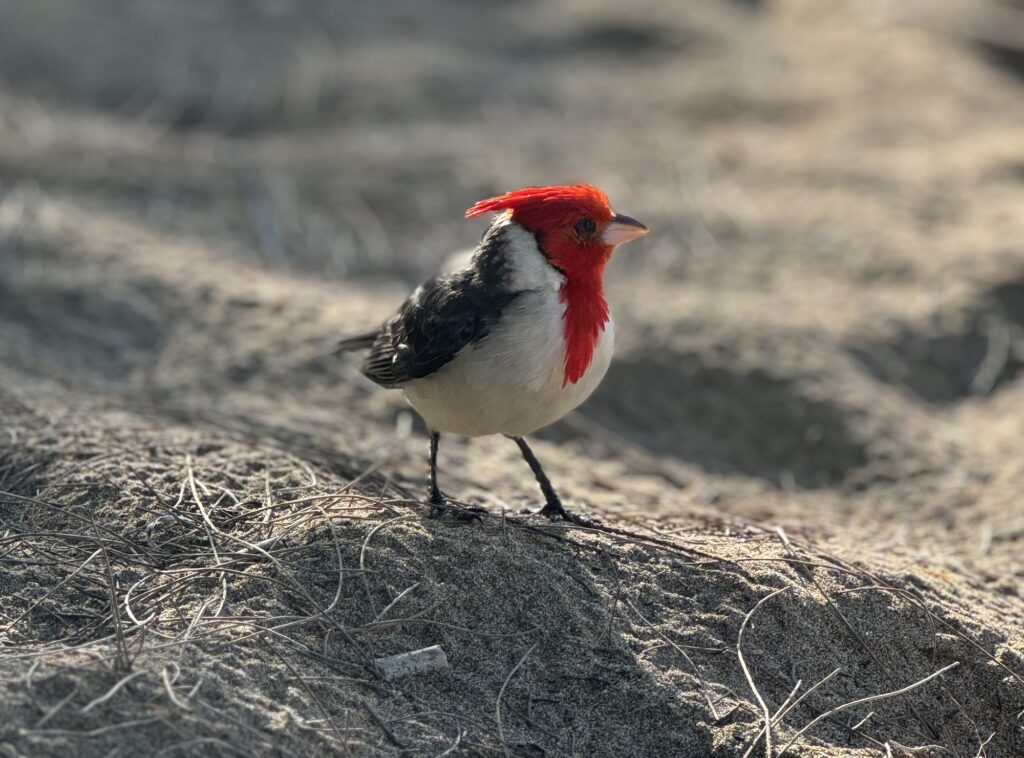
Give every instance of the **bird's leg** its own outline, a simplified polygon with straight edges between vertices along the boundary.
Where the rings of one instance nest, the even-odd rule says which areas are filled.
[[[439,488],[437,482],[437,458],[440,436],[438,432],[430,432],[430,449],[429,502],[432,506],[430,517],[437,518],[448,513],[461,520],[481,520],[484,509],[480,508],[469,508],[450,504],[447,497]]]
[[[553,520],[559,518],[581,526],[595,526],[600,523],[566,510],[535,455],[523,437],[508,435],[518,445],[523,457],[530,467],[540,487],[545,499],[545,505],[537,512],[541,515]]]
[[[447,505],[447,499],[438,487],[437,480],[437,456],[439,445],[440,434],[436,432],[431,432],[430,436],[429,473],[429,502],[435,506]]]

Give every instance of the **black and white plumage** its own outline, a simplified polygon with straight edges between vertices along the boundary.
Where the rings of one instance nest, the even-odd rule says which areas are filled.
[[[430,376],[447,364],[462,350],[487,338],[508,306],[519,294],[512,287],[511,267],[504,254],[509,237],[506,225],[496,224],[488,230],[474,255],[470,266],[459,271],[436,277],[422,284],[400,307],[397,313],[377,330],[342,341],[339,348],[346,350],[370,349],[361,369],[367,377],[384,387],[395,388],[413,380]]]
[[[590,367],[577,383],[565,385],[563,379],[565,352],[563,317],[566,308],[560,294],[565,277],[541,253],[534,236],[508,217],[499,217],[490,228],[465,269],[423,283],[376,333],[342,343],[347,347],[370,346],[361,371],[383,387],[401,388],[431,430],[473,436],[500,433],[521,437],[554,422],[585,400],[598,385],[611,362],[614,333],[613,323],[609,319],[598,342]]]
[[[424,282],[400,307],[396,313],[376,330],[341,341],[340,350],[368,350],[361,369],[368,378],[385,387],[400,388],[431,430],[431,502],[443,507],[446,502],[436,483],[436,453],[440,432],[472,436],[501,433],[515,439],[541,485],[546,501],[542,514],[570,518],[522,437],[555,421],[583,402],[599,384],[611,362],[614,331],[610,316],[597,326],[585,369],[570,382],[567,370],[568,273],[556,264],[562,261],[545,249],[546,230],[526,228],[510,210],[497,215],[465,268]],[[600,229],[592,223],[595,243],[610,254],[615,245],[647,232],[645,227],[627,217],[612,216],[610,210]],[[596,293],[607,315],[598,277]]]

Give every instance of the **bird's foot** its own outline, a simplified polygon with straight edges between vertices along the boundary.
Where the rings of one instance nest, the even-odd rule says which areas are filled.
[[[573,512],[565,509],[560,500],[555,499],[548,502],[541,508],[537,510],[525,510],[524,513],[540,515],[552,521],[561,520],[586,528],[597,528],[601,526],[601,522]]]
[[[483,516],[488,512],[482,507],[455,505],[450,503],[446,495],[438,491],[431,494],[429,501],[432,507],[428,518],[436,519],[445,516],[449,516],[459,521],[471,522],[483,520]]]

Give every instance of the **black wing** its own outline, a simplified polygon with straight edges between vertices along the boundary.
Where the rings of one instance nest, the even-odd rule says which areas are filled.
[[[390,320],[374,335],[359,335],[342,344],[351,349],[369,346],[370,350],[362,367],[363,374],[384,387],[398,386],[410,380],[429,376],[449,362],[461,349],[484,339],[517,293],[486,286],[474,270],[435,278],[421,285]]]
[[[469,268],[424,282],[403,304],[395,315],[378,330],[342,340],[339,350],[370,349],[361,370],[371,380],[386,387],[395,387],[413,379],[429,376],[451,361],[459,351],[486,338],[506,308],[518,294],[510,288],[506,233],[503,225],[493,224],[484,235]]]

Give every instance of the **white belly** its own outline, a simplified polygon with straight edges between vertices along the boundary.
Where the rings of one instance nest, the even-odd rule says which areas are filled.
[[[554,291],[523,292],[511,305],[497,328],[481,342],[463,349],[455,358],[431,376],[411,381],[403,387],[409,401],[422,416],[431,430],[473,436],[501,433],[519,436],[528,434],[557,420],[583,402],[603,379],[612,358],[614,334],[613,323],[609,320],[596,346],[590,366],[578,382],[563,385],[565,358],[563,323],[564,306]]]

